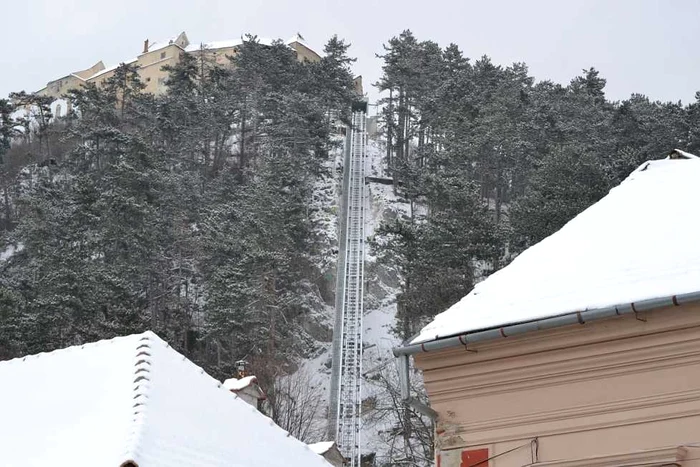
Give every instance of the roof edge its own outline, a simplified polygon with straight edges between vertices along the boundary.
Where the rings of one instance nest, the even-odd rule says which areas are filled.
[[[700,157],[697,156],[679,149],[675,149],[667,155],[667,159],[693,159],[697,160],[700,159]]]
[[[541,319],[514,323],[493,328],[434,339],[419,343],[408,343],[393,349],[393,355],[397,357],[461,346],[467,348],[468,344],[509,337],[521,334],[575,324],[584,324],[588,322],[633,313],[686,304],[700,301],[700,291],[638,301],[582,311],[572,312]]]

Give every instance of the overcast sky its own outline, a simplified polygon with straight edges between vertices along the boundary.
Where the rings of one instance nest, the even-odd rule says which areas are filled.
[[[0,0],[0,96],[19,90],[36,91],[52,80],[73,71],[86,68],[101,60],[108,66],[136,56],[142,50],[143,39],[158,40],[185,31],[192,43],[237,38],[246,33],[286,39],[299,31],[311,46],[320,50],[331,35],[336,34],[352,43],[351,54],[358,59],[354,70],[369,82],[375,82],[381,73],[381,61],[375,57],[387,40],[405,29],[411,29],[419,40],[434,40],[444,47],[454,41],[471,59],[487,54],[498,64],[507,65],[516,61],[525,61],[535,78],[567,83],[584,68],[596,67],[607,80],[607,96],[612,99],[625,99],[633,92],[645,94],[655,100],[692,102],[696,91],[700,89],[700,2],[696,0],[597,0],[463,1],[428,0],[376,1],[194,0]]]

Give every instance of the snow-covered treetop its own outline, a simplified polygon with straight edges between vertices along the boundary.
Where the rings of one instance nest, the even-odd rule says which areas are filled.
[[[646,162],[601,200],[577,216],[557,232],[525,251],[510,264],[480,283],[463,299],[434,318],[411,343],[421,343],[444,337],[526,322],[575,312],[700,291],[700,241],[696,238],[700,227],[700,218],[697,214],[700,197],[700,159],[690,154],[674,151],[667,159]]]

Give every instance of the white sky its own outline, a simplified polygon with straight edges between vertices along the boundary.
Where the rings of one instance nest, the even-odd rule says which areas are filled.
[[[454,41],[472,59],[488,54],[496,64],[506,65],[516,61],[526,62],[535,78],[567,83],[584,68],[595,66],[608,81],[607,92],[610,99],[623,99],[633,92],[643,93],[653,99],[692,102],[696,91],[700,89],[700,61],[697,57],[700,40],[700,2],[693,0],[532,0],[528,1],[462,0],[304,1],[292,2],[281,0],[250,1],[222,0],[0,0],[0,97],[19,90],[36,91],[48,81],[103,60],[107,66],[136,56],[141,50],[144,39],[158,40],[185,31],[193,43],[234,38],[249,32],[261,36],[287,38],[299,31],[312,46],[320,50],[331,35],[336,34],[352,43],[351,54],[359,59],[354,70],[369,82],[376,82],[381,72],[381,61],[374,56],[382,51],[382,44],[405,29],[411,29],[419,40],[431,39],[444,46]]]

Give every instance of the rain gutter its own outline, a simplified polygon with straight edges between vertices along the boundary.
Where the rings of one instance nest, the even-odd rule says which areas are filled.
[[[415,406],[416,400],[410,397],[409,364],[409,355],[456,347],[466,347],[470,344],[514,336],[530,332],[538,331],[576,324],[583,324],[592,321],[673,306],[677,306],[700,301],[700,291],[664,297],[576,312],[494,328],[466,333],[413,344],[408,343],[393,349],[393,354],[399,359],[399,373],[402,399],[413,407],[422,412],[425,407],[435,414],[433,410],[417,402],[423,407]]]

